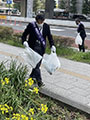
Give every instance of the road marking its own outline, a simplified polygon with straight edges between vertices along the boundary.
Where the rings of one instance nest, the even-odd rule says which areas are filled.
[[[66,29],[73,30],[77,30],[77,28],[64,28]]]
[[[88,35],[90,35],[90,33],[85,33]]]
[[[61,68],[60,67],[59,71],[69,75],[73,75],[72,76],[80,78],[86,80],[90,80],[90,77],[88,76],[77,73],[73,72],[72,71]],[[24,60],[21,56],[15,55],[11,53],[0,51],[0,54],[11,57],[13,57],[23,62],[24,62]]]
[[[51,28],[52,31],[56,31],[60,32],[61,31],[66,31],[62,29],[55,29]]]
[[[60,69],[59,70],[59,71],[64,73],[67,74],[77,77],[78,77],[85,80],[90,80],[90,77],[88,76],[77,73],[70,71],[62,68]]]

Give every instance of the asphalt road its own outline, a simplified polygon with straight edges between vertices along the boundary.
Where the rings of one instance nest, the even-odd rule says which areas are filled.
[[[55,35],[59,36],[63,36],[74,37],[75,38],[77,34],[77,28],[66,27],[58,26],[50,26],[52,34]],[[7,21],[7,23],[4,21],[1,22],[0,20],[0,25],[6,26],[10,26],[11,27],[15,30],[21,31],[25,31],[24,30],[26,27],[28,23],[24,23],[18,22]],[[90,29],[86,29],[87,37],[87,38],[85,39],[90,40]]]

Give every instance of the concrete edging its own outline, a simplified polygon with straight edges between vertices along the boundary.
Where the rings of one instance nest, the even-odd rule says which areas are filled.
[[[88,112],[86,113],[90,114],[90,107],[88,106],[84,106],[86,105],[82,104],[79,102],[73,100],[68,97],[67,97],[60,95],[57,94],[49,90],[47,89],[49,88],[42,88],[40,91],[41,93],[51,97],[55,99],[56,100],[58,100],[66,104],[71,105],[71,106],[83,111],[84,112]]]

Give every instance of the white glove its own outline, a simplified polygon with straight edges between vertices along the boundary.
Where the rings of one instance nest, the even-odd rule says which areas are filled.
[[[22,44],[26,47],[29,47],[28,42],[26,41]]]
[[[51,52],[55,53],[56,51],[56,47],[54,46],[51,47]]]

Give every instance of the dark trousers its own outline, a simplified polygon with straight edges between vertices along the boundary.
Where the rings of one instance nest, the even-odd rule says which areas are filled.
[[[85,52],[85,48],[84,43],[85,38],[82,38],[82,45],[78,45],[79,47],[79,51],[83,50],[81,51]]]
[[[30,75],[30,77],[35,78],[38,83],[42,82],[41,74],[40,67],[42,59],[36,66],[33,70],[32,68],[32,71]],[[44,53],[44,51],[40,43],[36,42],[36,44],[34,48],[34,51],[41,55],[42,57]]]
[[[30,77],[35,78],[37,82],[41,82],[42,81],[40,68],[41,62],[41,60],[36,66],[33,70],[32,68],[32,71],[30,75]]]

